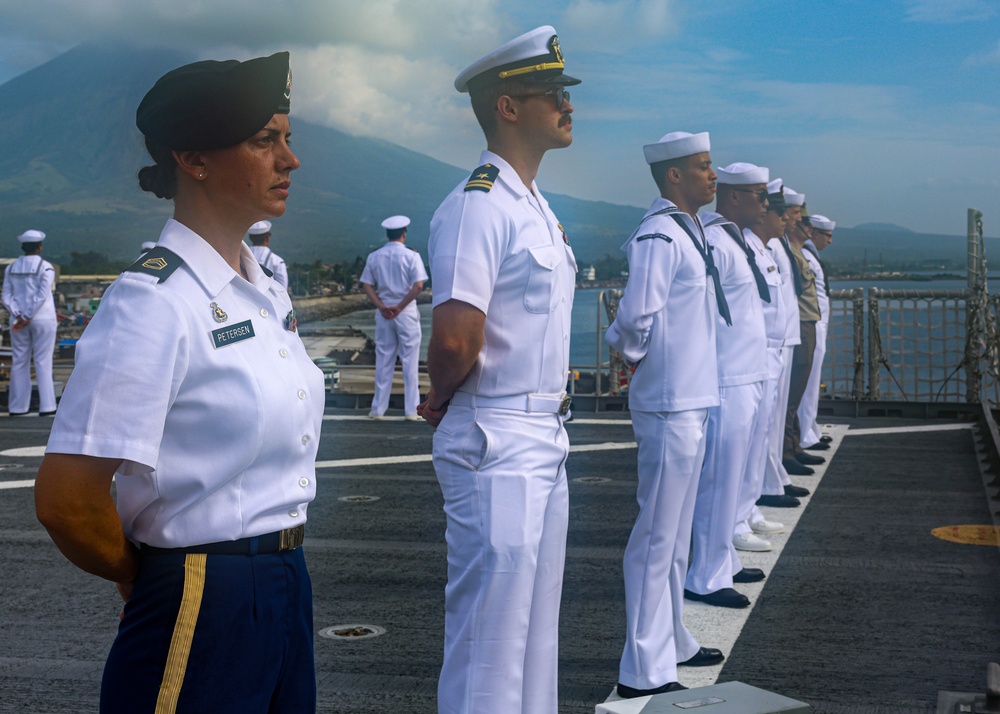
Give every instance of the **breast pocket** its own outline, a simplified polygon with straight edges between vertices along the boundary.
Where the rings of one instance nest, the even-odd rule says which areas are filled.
[[[560,250],[553,246],[538,246],[528,249],[529,257],[529,272],[524,297],[524,304],[527,311],[533,313],[549,313],[557,308],[560,296],[558,289],[559,277],[558,268],[564,260],[564,251]]]

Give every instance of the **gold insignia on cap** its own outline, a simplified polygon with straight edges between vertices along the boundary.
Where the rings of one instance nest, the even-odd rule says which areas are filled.
[[[158,271],[167,267],[168,263],[163,257],[149,258],[140,265],[145,268]]]
[[[558,36],[554,35],[550,41],[550,47],[559,63],[565,63],[564,57],[561,52],[561,49],[559,41]]]
[[[292,77],[290,67],[289,69],[286,82],[286,86],[284,94],[284,98],[289,101],[292,85]]]

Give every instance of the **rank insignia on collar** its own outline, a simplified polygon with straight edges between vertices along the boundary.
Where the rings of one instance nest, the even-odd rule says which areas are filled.
[[[558,227],[561,232],[563,241],[567,245],[571,244],[570,243],[569,239],[566,233],[564,228],[560,222],[558,225]]]
[[[215,321],[219,323],[223,323],[228,320],[228,316],[216,302],[211,302],[210,305],[213,311],[213,317]]]
[[[284,320],[284,325],[285,329],[293,333],[297,332],[297,319],[296,314],[294,308],[289,311]]]
[[[499,173],[499,168],[491,164],[486,164],[473,171],[464,189],[466,192],[476,190],[485,192],[489,192],[492,188],[495,180]]]
[[[159,271],[167,267],[168,263],[162,256],[145,260],[142,264],[142,267],[155,271]]]

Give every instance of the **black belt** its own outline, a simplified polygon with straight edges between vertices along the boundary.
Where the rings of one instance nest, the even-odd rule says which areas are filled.
[[[258,536],[244,538],[232,541],[210,543],[174,548],[164,548],[141,544],[142,553],[201,554],[246,555],[266,554],[293,550],[302,545],[304,538],[304,524],[295,527]]]

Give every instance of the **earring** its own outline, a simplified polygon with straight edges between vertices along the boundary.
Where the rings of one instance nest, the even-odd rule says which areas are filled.
[[[198,178],[204,178],[205,175],[204,172],[200,172],[198,175]]]

